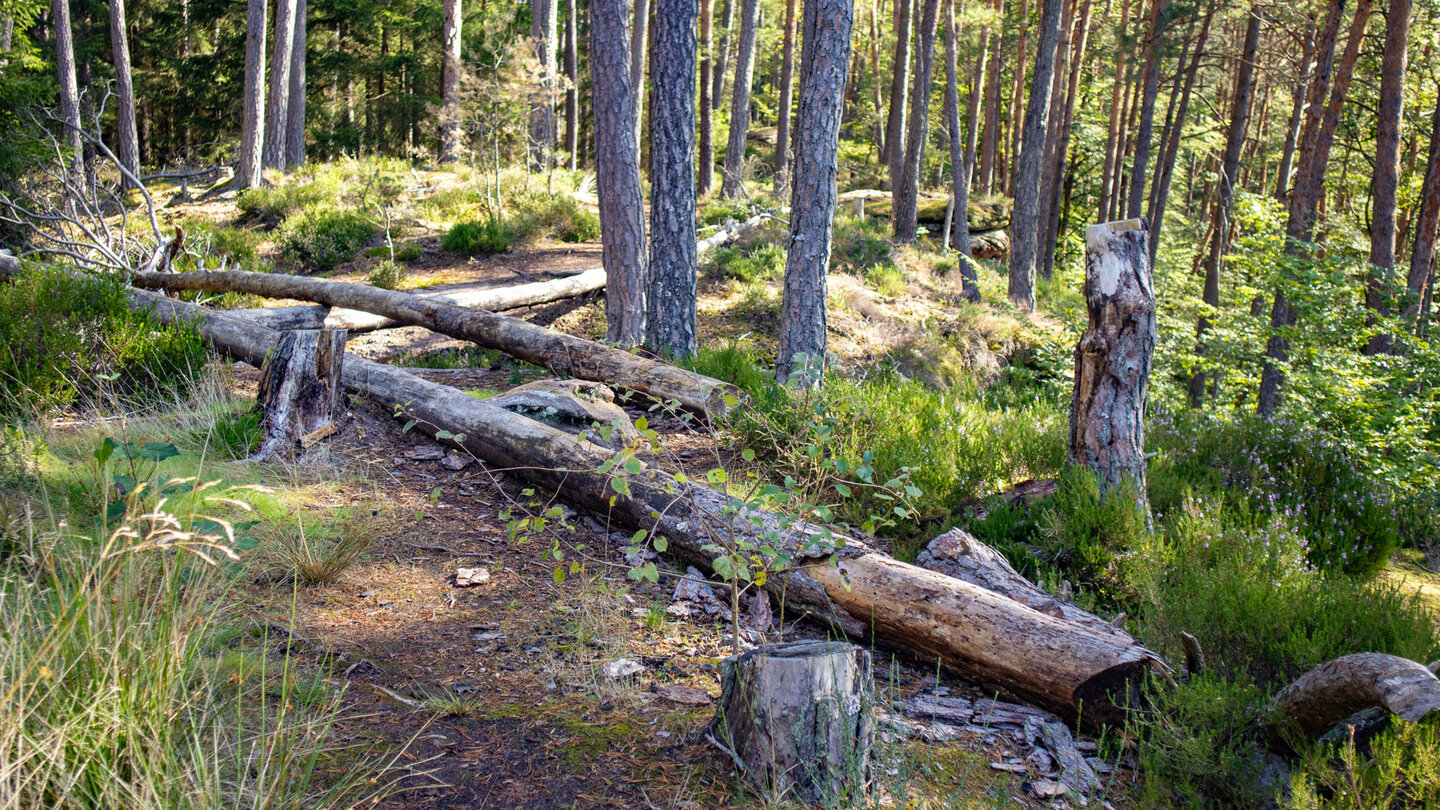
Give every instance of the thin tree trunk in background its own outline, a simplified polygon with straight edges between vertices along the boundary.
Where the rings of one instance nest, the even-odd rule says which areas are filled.
[[[713,125],[713,114],[715,107],[713,102],[714,72],[717,68],[714,57],[713,26],[713,0],[700,0],[699,36],[700,62],[699,96],[698,169],[697,194],[703,197],[711,191],[713,184],[714,160]]]
[[[1152,12],[1149,38],[1146,51],[1146,63],[1138,131],[1137,131],[1127,207],[1127,216],[1132,219],[1142,216],[1153,127],[1154,109],[1158,92],[1161,55],[1166,22],[1165,15],[1171,0],[1152,0]]]
[[[1255,59],[1257,54],[1263,18],[1259,6],[1252,6],[1249,13],[1244,43],[1237,71],[1236,89],[1220,176],[1218,180],[1217,197],[1211,229],[1213,234],[1204,264],[1203,301],[1210,309],[1218,311],[1220,304],[1219,282],[1223,257],[1229,241],[1230,213],[1245,135],[1255,74]],[[1205,371],[1196,371],[1189,383],[1190,404],[1198,408],[1203,403],[1206,375]],[[1204,338],[1210,327],[1210,320],[1204,314],[1197,321],[1197,354],[1205,354]]]
[[[918,224],[918,195],[925,147],[928,140],[929,107],[932,85],[934,50],[939,4],[939,0],[924,0],[923,12],[916,34],[915,76],[911,96],[911,108],[909,112],[904,154],[899,181],[894,188],[892,208],[892,225],[895,238],[900,243],[912,243],[916,239]]]
[[[1122,0],[1120,25],[1117,36],[1117,49],[1111,97],[1109,122],[1102,174],[1098,219],[1103,222],[1111,219],[1116,186],[1115,182],[1121,147],[1119,142],[1121,121],[1123,117],[1123,90],[1125,82],[1126,49],[1124,45],[1124,37],[1128,28],[1130,0]]]
[[[1395,238],[1399,171],[1398,163],[1407,61],[1408,38],[1412,5],[1411,0],[1390,0],[1386,21],[1384,48],[1382,52],[1380,94],[1377,115],[1374,170],[1371,191],[1373,210],[1370,231],[1371,240],[1365,304],[1377,318],[1388,315],[1396,262]],[[1368,354],[1388,353],[1392,347],[1392,337],[1383,333],[1372,336],[1365,349]]]
[[[528,150],[529,168],[533,171],[545,171],[554,166],[555,123],[555,96],[557,61],[558,0],[531,0],[531,36],[534,57],[539,67],[539,87],[534,89],[529,108],[528,125]]]
[[[460,158],[461,116],[459,97],[459,74],[462,42],[461,37],[462,17],[460,0],[444,0],[444,20],[442,34],[444,50],[442,60],[442,105],[439,162],[443,164],[456,162]]]
[[[1057,178],[1051,212],[1042,243],[1044,261],[1041,267],[1043,278],[1050,279],[1053,275],[1062,223],[1068,221],[1068,217],[1061,219],[1061,203],[1068,210],[1067,186],[1072,186],[1068,169],[1068,155],[1079,88],[1079,80],[1083,71],[1088,39],[1091,15],[1093,7],[1092,0],[1085,0],[1076,29],[1073,53],[1071,60],[1064,112],[1054,166],[1054,173]]]
[[[630,73],[631,85],[635,94],[634,114],[635,118],[634,126],[636,144],[645,143],[645,131],[643,127],[645,90],[645,79],[649,42],[650,0],[633,0],[633,15],[631,29],[630,52]]]
[[[1415,334],[1423,334],[1422,304],[1430,294],[1437,236],[1440,232],[1440,104],[1437,104],[1432,122],[1426,167],[1412,245],[1411,258],[1407,280],[1407,298],[1410,303],[1405,310],[1406,318]]]
[[[1008,195],[1014,197],[1016,193],[1015,186],[1022,148],[1022,132],[1021,111],[1024,107],[1024,87],[1027,64],[1027,41],[1029,10],[1029,0],[1021,0],[1019,15],[1019,28],[1015,52],[1015,63],[1011,99],[1009,124],[1011,137],[1008,151],[1010,170],[1006,176],[1005,188]]]
[[[1185,71],[1185,78],[1173,124],[1169,128],[1168,137],[1162,142],[1154,187],[1154,202],[1150,210],[1151,234],[1149,246],[1151,266],[1155,266],[1175,164],[1177,160],[1189,105],[1201,60],[1206,53],[1206,47],[1211,26],[1218,4],[1211,6],[1206,15],[1188,67]]]
[[[833,218],[837,195],[837,154],[839,133],[844,111],[844,99],[854,15],[852,0],[807,0],[803,8],[800,94],[797,117],[790,231],[780,321],[777,376],[780,380],[817,384],[824,367],[826,348],[826,284],[831,248]]]
[[[979,182],[982,195],[988,197],[994,194],[997,187],[996,179],[996,163],[1001,123],[1001,77],[1004,58],[1003,15],[1005,0],[995,0],[993,7],[997,18],[1001,20],[1001,27],[995,48],[990,58],[985,91],[985,125],[979,167]]]
[[[745,170],[746,139],[750,120],[751,94],[759,13],[759,0],[743,0],[740,37],[733,80],[732,104],[726,153],[722,178],[722,197],[741,197]]]
[[[878,19],[881,0],[871,0],[870,9],[870,53],[874,114],[872,138],[879,159],[883,164],[885,124],[882,114],[884,107],[882,92],[880,50],[881,35]]]
[[[1282,203],[1287,202],[1294,157],[1306,108],[1306,93],[1313,76],[1317,26],[1313,24],[1309,28],[1304,42],[1300,63],[1300,74],[1292,90],[1292,109],[1286,131],[1286,137],[1277,171],[1277,177],[1274,198]]]
[[[577,170],[579,163],[579,91],[577,0],[567,0],[565,67],[568,82],[565,97],[565,150],[567,154],[567,168],[572,171]],[[705,0],[708,8],[709,0]]]
[[[793,102],[793,92],[795,31],[798,0],[786,0],[786,19],[783,37],[783,48],[779,102],[777,117],[776,159],[774,189],[777,196],[781,194],[788,184],[789,164],[789,147]]]
[[[1343,15],[1344,0],[1332,0],[1323,35],[1319,45],[1316,71],[1307,99],[1306,125],[1302,136],[1296,180],[1288,202],[1285,254],[1301,262],[1309,257],[1309,245],[1313,239],[1314,228],[1335,127],[1349,86],[1354,65],[1373,4],[1371,0],[1359,0],[1345,53],[1334,75],[1334,87],[1330,87],[1335,44]],[[1267,342],[1267,353],[1257,403],[1257,413],[1263,418],[1272,418],[1279,403],[1279,392],[1284,380],[1283,364],[1288,361],[1288,343],[1279,329],[1295,325],[1296,317],[1282,288],[1277,289],[1273,299],[1270,318],[1271,335]],[[1324,104],[1328,89],[1330,97],[1329,105]]]
[[[297,0],[293,42],[291,52],[290,88],[287,111],[286,166],[301,166],[306,160],[307,81],[306,77],[308,22],[308,0]]]
[[[1050,101],[1044,155],[1041,172],[1041,190],[1038,204],[1036,269],[1040,276],[1049,279],[1047,264],[1053,262],[1054,243],[1046,240],[1050,235],[1050,224],[1052,212],[1058,215],[1058,200],[1062,187],[1061,177],[1058,173],[1060,159],[1057,154],[1065,104],[1065,84],[1069,69],[1071,30],[1076,0],[1062,0],[1062,15],[1050,93]]]
[[[590,54],[596,158],[595,164],[602,236],[602,259],[607,275],[605,306],[608,341],[628,347],[640,344],[645,336],[647,264],[644,206],[639,166],[639,147],[635,139],[634,116],[635,92],[630,83],[629,38],[629,9],[627,0],[590,0]]]
[[[244,97],[242,111],[242,129],[236,180],[239,189],[255,188],[262,184],[262,152],[265,106],[265,43],[267,31],[267,6],[265,0],[248,0],[247,9]],[[66,0],[56,0],[62,4]]]
[[[116,79],[117,121],[117,156],[122,165],[138,178],[140,161],[135,105],[126,22],[124,0],[110,0],[110,35]],[[124,188],[131,188],[133,183],[127,178],[122,178]]]
[[[80,92],[77,78],[69,0],[52,0],[52,20],[54,28],[61,117],[68,130],[62,134],[60,139],[71,151],[67,172],[71,184],[78,190],[84,187],[84,150],[80,132]]]
[[[731,45],[734,33],[735,0],[724,0],[721,31],[719,37],[720,41],[718,58],[715,63],[712,79],[712,104],[715,111],[719,110],[724,98],[724,84],[730,58]]]
[[[1125,202],[1129,187],[1125,181],[1128,176],[1126,169],[1126,162],[1132,152],[1133,142],[1132,134],[1139,105],[1139,99],[1144,81],[1136,81],[1128,84],[1122,109],[1122,118],[1119,136],[1112,195],[1113,207],[1107,218],[1112,219],[1119,218],[1125,209]],[[1135,28],[1141,28],[1138,12],[1135,19]],[[1131,57],[1138,55],[1138,42],[1137,51],[1132,53]],[[1127,62],[1133,63],[1133,58],[1128,58]]]
[[[651,225],[646,346],[661,356],[690,356],[696,349],[696,301],[697,267],[695,175],[695,101],[697,0],[656,0],[654,32],[654,63],[651,76],[654,92],[651,114]]]
[[[1152,219],[1151,225],[1153,231],[1153,218],[1159,187],[1160,168],[1164,166],[1167,148],[1175,121],[1176,112],[1179,105],[1185,79],[1187,75],[1186,66],[1192,52],[1194,29],[1197,19],[1192,17],[1181,42],[1181,50],[1173,72],[1164,119],[1159,138],[1159,150],[1156,156],[1157,171],[1152,174],[1145,217]],[[1153,250],[1157,239],[1149,240],[1150,249]],[[1153,255],[1151,261],[1153,266]]]
[[[262,153],[264,167],[270,169],[285,169],[288,105],[290,84],[291,54],[294,42],[296,7],[296,0],[276,0],[275,36],[271,61],[266,115],[265,140]]]
[[[958,76],[958,51],[956,41],[955,0],[947,0],[944,24],[946,56],[945,116],[949,134],[949,154],[952,178],[953,226],[948,236],[953,235],[953,249],[957,254],[962,283],[962,294],[967,300],[978,303],[980,299],[975,266],[971,252],[968,222],[968,196],[976,142],[973,131],[977,122],[988,40],[988,27],[981,32],[981,48],[971,86],[969,117],[969,130],[962,132],[959,111]]]
[[[900,178],[904,153],[904,134],[906,129],[910,60],[910,47],[912,36],[912,17],[914,5],[918,0],[894,0],[894,28],[896,39],[892,69],[892,79],[885,139],[882,149],[882,160],[888,169],[887,180],[889,186],[893,191]]]
[[[1011,239],[1009,262],[1008,296],[1012,303],[1023,312],[1032,312],[1035,304],[1034,293],[1040,186],[1052,75],[1060,26],[1061,0],[1043,0],[1035,66],[1025,117],[1021,148],[1015,174],[1014,205],[1010,223]]]

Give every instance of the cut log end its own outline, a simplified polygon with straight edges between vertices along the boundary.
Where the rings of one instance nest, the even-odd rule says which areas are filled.
[[[295,330],[284,332],[264,362],[257,397],[257,406],[263,417],[264,439],[252,460],[264,461],[278,454],[288,454],[298,448],[304,449],[333,432],[333,423],[343,409],[343,383],[342,372],[347,334],[345,330]]]

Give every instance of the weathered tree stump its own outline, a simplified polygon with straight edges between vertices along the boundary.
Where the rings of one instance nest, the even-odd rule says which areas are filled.
[[[1156,337],[1156,307],[1148,249],[1149,225],[1143,218],[1093,225],[1087,228],[1086,280],[1084,290],[1090,322],[1075,349],[1075,372],[1069,443],[1069,463],[1082,464],[1096,472],[1102,496],[1118,489],[1131,489],[1139,507],[1148,516],[1144,443],[1144,414],[1147,387]]]
[[[1393,655],[1374,653],[1358,653],[1331,660],[1316,667],[1287,686],[1274,698],[1273,711],[1277,722],[1291,722],[1312,739],[1319,736],[1351,715],[1376,706],[1408,722],[1416,722],[1433,712],[1440,712],[1440,681],[1425,665]]]
[[[723,695],[712,727],[747,782],[765,797],[831,805],[858,796],[868,789],[870,752],[873,735],[870,653],[850,643],[809,641],[765,645],[723,661],[721,671]]]
[[[346,330],[321,329],[284,331],[264,362],[257,397],[257,406],[263,416],[264,439],[252,460],[265,460],[280,452],[289,452],[334,432],[333,423],[343,409],[343,390],[342,367],[348,334]]]

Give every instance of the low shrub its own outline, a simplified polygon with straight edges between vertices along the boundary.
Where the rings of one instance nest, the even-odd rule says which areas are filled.
[[[395,261],[386,260],[377,264],[369,274],[367,280],[373,286],[383,289],[394,290],[403,282],[407,275],[405,266]]]
[[[111,276],[76,276],[57,268],[31,267],[0,291],[0,410],[10,415],[37,413],[78,405],[117,404],[123,407],[148,406],[188,394],[200,377],[209,353],[195,326],[165,326],[128,309],[124,288]]]
[[[370,219],[356,211],[326,208],[298,214],[286,220],[281,229],[281,243],[284,253],[290,258],[320,272],[328,272],[343,263],[352,261],[373,237],[378,229]]]
[[[200,445],[222,453],[232,459],[243,459],[257,450],[263,437],[261,413],[252,409],[244,411],[224,414],[215,419],[204,435],[193,436],[194,440]]]
[[[751,217],[751,206],[745,201],[737,199],[716,197],[703,202],[699,206],[698,216],[701,226],[721,226],[732,220],[738,222],[745,221]]]
[[[850,216],[842,216],[836,219],[830,265],[830,270],[862,275],[871,267],[886,262],[893,263],[894,247],[885,237],[882,220],[860,220]]]
[[[714,252],[713,266],[726,277],[747,283],[755,281],[773,281],[783,278],[786,260],[786,254],[783,248],[773,243],[760,243],[747,249],[723,247]]]
[[[1064,572],[1066,578],[1107,605],[1132,606],[1137,572],[1133,568],[1135,555],[1148,537],[1147,515],[1138,508],[1133,488],[1122,487],[1101,497],[1098,477],[1084,465],[1077,465],[1060,474],[1057,493],[1040,509],[1035,542],[1035,552],[1041,562]]]
[[[236,207],[249,218],[272,224],[278,223],[294,214],[330,204],[336,199],[336,189],[327,183],[311,182],[301,184],[264,186],[245,190],[236,199]]]
[[[498,254],[509,250],[515,239],[513,231],[502,220],[492,217],[482,222],[474,221],[456,223],[446,234],[442,243],[443,250],[470,256]]]
[[[509,224],[518,241],[524,241],[544,236],[550,236],[563,242],[572,243],[591,241],[600,238],[600,225],[598,216],[568,194],[523,198],[512,205],[514,210],[509,219]]]
[[[891,296],[897,296],[907,292],[908,286],[901,268],[892,261],[882,261],[869,267],[865,273],[867,284],[882,295]]]

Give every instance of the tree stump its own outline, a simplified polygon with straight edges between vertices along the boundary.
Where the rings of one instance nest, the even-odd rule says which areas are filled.
[[[264,438],[252,460],[267,460],[278,452],[288,452],[308,444],[334,432],[334,421],[343,409],[342,367],[348,334],[346,330],[321,329],[284,331],[264,362],[257,397],[257,406],[261,413]]]
[[[770,800],[788,799],[829,805],[856,798],[868,789],[870,752],[873,735],[870,653],[850,643],[806,641],[765,645],[723,661],[721,672],[723,693],[712,727],[747,782]]]
[[[1147,387],[1156,337],[1156,305],[1148,253],[1149,225],[1143,218],[1093,225],[1087,228],[1086,280],[1084,290],[1090,322],[1075,349],[1075,371],[1069,442],[1069,463],[1086,465],[1096,473],[1102,497],[1118,489],[1131,489],[1139,507],[1148,516],[1144,443],[1144,414]]]

